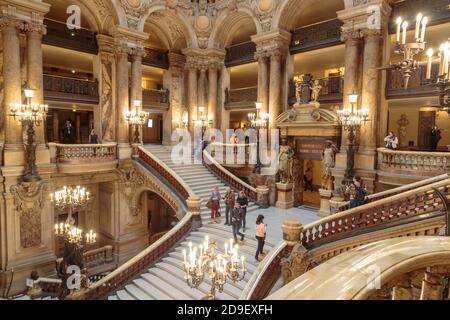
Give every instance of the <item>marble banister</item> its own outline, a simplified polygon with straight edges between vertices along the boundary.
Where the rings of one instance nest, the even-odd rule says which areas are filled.
[[[116,148],[117,144],[70,144],[48,143],[50,151],[51,161],[54,163],[68,163],[73,164],[91,162],[109,162],[117,159]]]
[[[205,166],[220,179],[226,183],[231,187],[237,190],[244,190],[246,194],[251,200],[256,201],[257,199],[257,189],[251,186],[231,173],[215,160],[207,150],[203,150],[203,161]]]
[[[449,174],[445,174],[426,179],[410,184],[405,185],[377,193],[369,195],[366,199],[366,203],[368,203],[388,197],[403,192],[411,190],[430,184],[444,180],[450,178]],[[344,211],[349,209],[349,201],[339,204],[338,210],[339,212]]]
[[[406,275],[416,271],[426,270],[424,280],[428,280],[432,275],[436,278],[442,278],[450,273],[450,238],[434,236],[421,236],[410,238],[397,238],[379,241],[342,254],[329,260],[297,278],[267,298],[267,300],[363,300],[370,299],[378,294],[380,290],[391,291],[393,287],[401,281]],[[423,281],[421,299],[437,299],[442,298],[442,292],[438,292],[442,287],[433,282]]]
[[[347,237],[351,237],[356,232],[364,232],[385,223],[413,217],[439,210],[444,207],[433,187],[443,191],[450,200],[450,179],[445,180],[398,194],[366,204],[362,206],[338,213],[305,226],[301,232],[300,239],[304,246],[309,249]]]
[[[426,175],[430,176],[442,173],[450,172],[450,152],[435,152],[407,151],[391,150],[384,148],[378,148],[378,161],[380,170],[391,171],[397,173],[402,173],[420,175]]]

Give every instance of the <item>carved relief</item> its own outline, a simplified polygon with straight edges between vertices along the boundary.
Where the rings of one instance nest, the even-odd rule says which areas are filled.
[[[115,118],[113,105],[112,92],[112,71],[114,58],[112,54],[106,53],[101,53],[101,68],[102,76],[101,74],[102,84],[101,106],[102,118],[102,137],[103,141],[115,141]]]
[[[282,277],[283,275],[284,284],[288,283],[310,270],[313,264],[311,260],[311,256],[305,247],[301,244],[296,244],[293,249],[291,253],[288,258],[283,258],[280,263],[281,267]]]
[[[145,16],[149,9],[150,5],[149,1],[131,0],[120,0],[120,3],[123,8],[125,12],[128,25],[128,27],[133,29],[137,29],[140,20],[142,16]]]
[[[22,183],[11,187],[10,190],[13,195],[15,210],[19,216],[20,244],[22,248],[30,248],[38,246],[41,244],[42,231],[41,218],[41,213],[44,206],[44,193],[47,189],[47,185],[44,183],[36,183]]]

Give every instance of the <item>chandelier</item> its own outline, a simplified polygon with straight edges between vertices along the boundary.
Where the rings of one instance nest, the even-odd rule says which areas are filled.
[[[141,105],[141,101],[139,100],[134,100],[133,104],[134,102],[135,111],[130,111],[126,112],[125,117],[126,121],[135,128],[135,132],[134,143],[140,143],[140,138],[139,129],[147,122],[149,115],[149,113],[144,111],[139,111],[139,109]]]
[[[239,256],[239,245],[233,246],[233,240],[224,244],[224,254],[217,253],[217,244],[213,241],[210,242],[207,235],[204,242],[198,246],[193,246],[192,242],[189,242],[189,255],[184,249],[183,252],[185,274],[185,280],[190,288],[198,288],[204,282],[206,277],[210,277],[211,287],[210,293],[203,299],[210,299],[214,300],[216,297],[216,291],[223,292],[223,289],[228,280],[238,282],[243,280],[247,271],[245,267],[245,256]]]
[[[35,126],[40,126],[47,116],[48,110],[48,105],[44,105],[32,103],[32,99],[34,96],[34,90],[25,88],[24,93],[27,100],[26,104],[19,103],[10,105],[10,116],[20,121],[22,126],[26,127],[27,140],[25,145],[26,157],[26,162],[25,171],[23,177],[23,181],[27,182],[40,181],[41,179],[38,173],[36,163],[36,145],[34,141],[35,131]]]
[[[84,187],[76,186],[78,187],[70,187],[64,186],[62,190],[54,192],[55,193],[50,194],[51,202],[54,203],[57,209],[62,210],[68,209],[71,211],[77,208],[84,207],[89,203],[90,199],[90,192]]]
[[[399,70],[403,76],[405,89],[407,89],[409,82],[409,80],[414,72],[419,68],[419,64],[415,57],[417,55],[421,54],[425,49],[425,39],[426,29],[429,19],[421,13],[416,16],[415,23],[415,34],[413,42],[407,42],[407,37],[408,21],[404,20],[399,16],[396,21],[397,27],[395,50],[395,53],[401,55],[402,59],[399,63],[390,65],[387,69],[392,69]]]
[[[443,111],[447,111],[450,115],[450,71],[449,67],[450,53],[450,42],[447,41],[440,46],[439,53],[440,61],[439,68],[439,72],[436,83],[431,84],[439,89],[439,102],[441,107]],[[427,68],[427,80],[431,80],[431,75],[432,61],[434,53],[433,49],[429,48],[427,52],[428,59]]]

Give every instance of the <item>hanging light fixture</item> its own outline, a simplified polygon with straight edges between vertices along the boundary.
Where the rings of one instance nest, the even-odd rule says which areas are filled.
[[[442,109],[450,114],[450,68],[449,64],[450,56],[450,42],[448,41],[440,45],[439,52],[440,63],[439,66],[439,71],[436,82],[431,84],[439,89],[439,102]],[[430,48],[427,52],[428,59],[427,66],[427,71],[426,76],[427,80],[431,81],[431,72],[434,50]]]

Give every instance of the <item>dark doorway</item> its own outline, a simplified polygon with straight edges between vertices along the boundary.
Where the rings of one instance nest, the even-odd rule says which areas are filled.
[[[436,112],[434,111],[420,111],[419,114],[419,120],[418,141],[418,145],[420,149],[424,149],[427,150],[431,149],[431,131],[435,124],[436,116]]]

